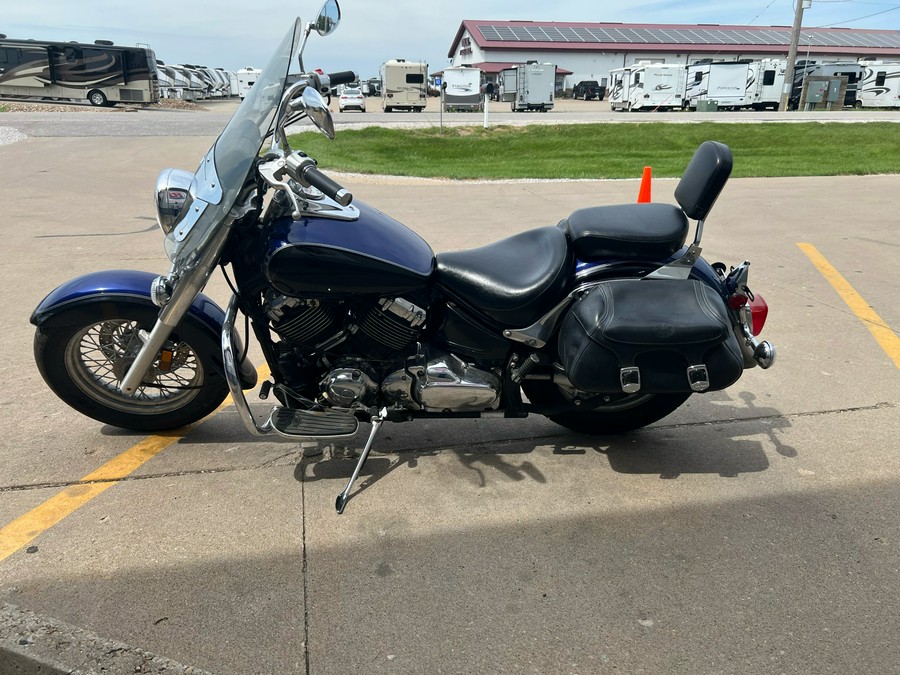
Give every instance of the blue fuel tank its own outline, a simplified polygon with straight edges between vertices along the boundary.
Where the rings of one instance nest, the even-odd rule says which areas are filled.
[[[267,235],[263,273],[270,284],[279,291],[289,296],[322,299],[334,299],[360,295],[378,295],[406,293],[425,288],[435,268],[434,253],[426,241],[404,225],[365,203],[354,202],[360,213],[358,220],[348,221],[308,216],[296,222],[289,217],[274,221]]]

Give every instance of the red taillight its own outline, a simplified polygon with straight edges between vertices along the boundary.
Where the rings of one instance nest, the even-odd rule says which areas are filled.
[[[768,313],[768,306],[764,299],[761,295],[757,294],[749,301],[752,318],[752,327],[754,335],[759,335],[764,327]]]

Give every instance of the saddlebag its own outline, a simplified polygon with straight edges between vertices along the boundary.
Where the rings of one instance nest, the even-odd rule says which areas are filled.
[[[588,392],[663,393],[684,393],[723,389],[737,380],[742,373],[743,361],[739,345],[730,325],[727,309],[721,297],[708,286],[696,280],[642,279],[621,279],[601,283],[575,302],[563,321],[560,331],[558,345],[560,361],[570,381],[577,389]]]

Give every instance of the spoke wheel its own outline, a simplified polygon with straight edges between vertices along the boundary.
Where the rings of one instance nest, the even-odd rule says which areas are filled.
[[[153,362],[133,397],[125,394],[118,387],[141,349],[140,331],[151,331],[157,316],[155,308],[129,300],[74,307],[37,330],[34,343],[36,363],[46,383],[69,406],[94,419],[114,426],[141,431],[157,431],[180,427],[203,418],[217,408],[228,394],[228,388],[218,359],[219,342],[209,329],[190,316],[176,329]]]
[[[82,328],[69,342],[65,357],[65,366],[73,381],[84,394],[111,408],[127,412],[142,409],[160,414],[176,410],[197,396],[204,382],[204,371],[196,354],[189,344],[182,342],[177,345],[167,345],[151,366],[135,396],[127,396],[120,391],[119,384],[128,371],[142,344],[137,334],[141,327],[136,321],[110,320]]]

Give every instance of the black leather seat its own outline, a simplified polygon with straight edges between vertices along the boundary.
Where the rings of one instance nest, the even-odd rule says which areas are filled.
[[[630,204],[593,207],[577,210],[558,224],[566,233],[579,260],[588,262],[608,258],[645,259],[660,259],[670,256],[683,246],[688,232],[688,220],[684,212],[676,206],[658,203]]]
[[[551,309],[562,297],[574,272],[574,262],[563,231],[555,227],[546,227],[525,232],[486,246],[469,250],[437,254],[436,259],[436,283],[453,297],[480,310],[504,326],[521,328],[529,326]]]

